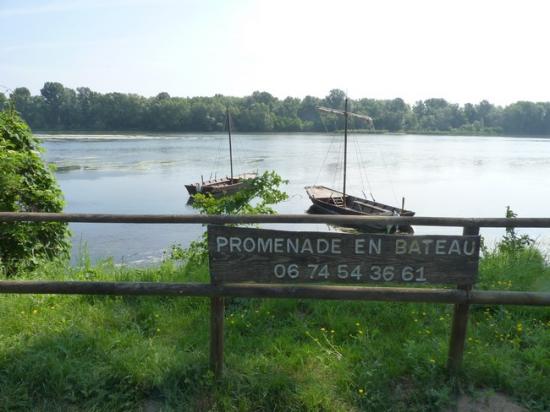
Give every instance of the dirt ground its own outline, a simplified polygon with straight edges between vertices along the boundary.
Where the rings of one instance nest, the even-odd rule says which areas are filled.
[[[488,391],[486,392],[482,392],[474,396],[468,395],[462,395],[457,399],[456,406],[447,410],[446,412],[526,412],[528,411],[505,395],[498,393]]]

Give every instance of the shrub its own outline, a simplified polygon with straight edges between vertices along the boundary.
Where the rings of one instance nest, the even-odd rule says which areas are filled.
[[[276,212],[271,206],[287,199],[288,195],[280,189],[280,185],[289,183],[273,171],[265,171],[264,173],[251,180],[247,186],[236,193],[231,195],[226,195],[218,198],[211,195],[198,193],[194,197],[192,205],[196,209],[202,214],[213,215],[220,215],[227,214],[232,215],[255,214],[275,214]],[[202,264],[206,262],[208,251],[206,233],[204,233],[201,239],[191,243],[188,249],[184,249],[179,245],[173,245],[170,254],[171,259],[183,261],[194,264]]]
[[[9,212],[61,212],[64,204],[63,196],[50,167],[46,166],[40,156],[42,149],[39,142],[32,134],[29,128],[13,108],[9,107],[0,113],[0,211]],[[69,233],[66,223],[54,222],[19,222],[11,223],[1,222],[0,227],[0,272],[11,275],[23,269],[32,268],[41,260],[68,256],[70,248]]]

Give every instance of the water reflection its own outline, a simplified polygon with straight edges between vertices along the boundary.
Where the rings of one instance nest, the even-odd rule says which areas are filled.
[[[416,216],[503,217],[507,204],[521,217],[545,217],[550,199],[550,186],[547,181],[550,171],[550,140],[545,139],[486,137],[365,135],[357,137],[353,147],[359,148],[360,154],[349,152],[348,192],[353,195],[372,192],[377,200],[389,204],[399,204],[403,195]],[[58,166],[57,176],[66,198],[68,212],[111,213],[190,214],[198,213],[189,203],[184,183],[197,180],[202,175],[225,175],[229,173],[226,136],[222,134],[162,135],[133,135],[128,136],[110,135],[65,135],[45,136],[46,160]],[[276,206],[278,213],[302,213],[311,206],[304,190],[304,186],[318,184],[337,187],[341,184],[341,168],[336,167],[343,153],[332,142],[333,136],[309,134],[249,135],[235,136],[234,161],[236,174],[255,169],[276,171],[290,183],[285,187],[290,199]],[[76,255],[79,243],[86,243],[92,259],[111,256],[117,261],[133,262],[160,259],[163,251],[175,243],[185,246],[199,237],[203,230],[202,225],[125,225],[73,224],[72,229]],[[286,230],[327,230],[327,226],[319,224],[281,225],[267,225]],[[462,229],[415,227],[417,234],[458,234]],[[489,243],[503,234],[503,230],[486,229],[481,232]],[[523,230],[543,242],[548,242],[548,230]]]

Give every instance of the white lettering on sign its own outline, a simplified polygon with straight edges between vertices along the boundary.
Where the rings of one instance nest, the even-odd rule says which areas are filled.
[[[332,249],[331,249],[333,254],[341,254],[341,239],[337,238],[333,238],[335,239],[331,239]]]
[[[234,252],[238,251],[240,252],[241,239],[237,237],[231,237],[230,240],[230,252],[234,253]]]
[[[302,254],[306,252],[313,253],[313,251],[310,239],[305,239],[303,243],[303,244],[301,252]]]
[[[217,252],[220,252],[223,248],[223,247],[227,246],[228,242],[228,241],[227,237],[219,236],[216,239]]]
[[[434,241],[433,239],[418,240],[396,239],[395,242],[395,254],[400,255],[429,255],[433,254],[438,255],[460,255],[472,256],[475,252],[475,240],[464,240],[462,247],[459,240],[453,240],[449,243],[447,239],[439,239]]]
[[[325,239],[319,238],[321,239],[317,239],[317,249],[318,253],[323,254],[327,253],[330,247],[330,243]]]
[[[371,255],[375,254],[380,255],[382,248],[382,239],[368,239],[368,251],[366,248],[367,239],[360,238],[355,240],[355,246],[354,250],[356,255],[363,254],[367,254]]]
[[[246,237],[243,242],[243,247],[246,252],[253,252],[255,249],[255,244],[254,239],[250,237]]]
[[[261,253],[265,253],[271,250],[273,246],[273,239],[269,238],[265,239],[266,238],[258,238],[258,251]],[[219,253],[219,248],[218,251]]]
[[[283,252],[282,248],[284,239],[282,238],[275,238],[274,243],[274,249],[275,253],[283,253]]]
[[[438,255],[445,255],[445,249],[447,241],[443,239],[439,239],[436,241],[436,245],[435,254]]]
[[[303,275],[309,279],[313,280],[318,279],[330,280],[331,278],[346,279],[353,281],[359,281],[363,276],[367,276],[371,281],[389,282],[395,280],[403,282],[426,282],[425,271],[423,266],[417,267],[406,266],[400,269],[391,265],[382,266],[376,265],[357,265],[339,264],[334,271],[329,270],[328,265],[308,264]],[[276,264],[273,268],[273,274],[278,279],[296,279],[302,274],[297,264]]]
[[[320,238],[312,241],[311,239],[290,238],[286,239],[282,238],[260,238],[246,237],[243,239],[236,237],[216,236],[216,252],[221,252],[226,251],[232,253],[239,253],[243,252],[250,253],[301,254],[341,254],[341,239],[334,238],[330,239]],[[369,246],[370,250],[374,250],[380,253],[381,244],[380,240],[375,241],[371,240]],[[365,253],[364,251],[358,253]]]
[[[321,238],[315,239],[292,237],[287,238],[253,237],[221,236],[217,235],[215,243],[217,252],[242,253],[300,254],[323,255],[329,254],[336,255],[342,255],[342,238]],[[397,255],[443,255],[474,256],[476,249],[476,241],[472,239],[466,239],[462,241],[455,239],[451,240],[443,239],[409,239],[399,238],[392,240],[394,248],[393,252]],[[356,238],[351,252],[357,255],[381,255],[383,251],[383,238]]]

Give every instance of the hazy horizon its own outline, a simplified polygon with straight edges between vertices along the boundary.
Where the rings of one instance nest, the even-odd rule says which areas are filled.
[[[392,99],[398,97],[409,103],[435,97],[461,104],[487,100],[500,106],[517,101],[550,101],[550,91],[546,85],[550,59],[546,52],[548,33],[546,20],[550,10],[550,4],[535,0],[483,1],[416,1],[373,2],[350,0],[337,3],[326,1],[233,1],[119,0],[90,2],[82,0],[2,0],[0,7],[0,89],[26,87],[36,95],[45,81],[57,81],[70,88],[85,86],[102,93],[114,91],[152,96],[164,91],[173,96],[245,96],[256,90],[266,91],[279,98],[312,96],[325,97],[332,88],[343,89],[352,98]]]

